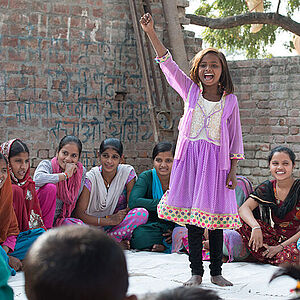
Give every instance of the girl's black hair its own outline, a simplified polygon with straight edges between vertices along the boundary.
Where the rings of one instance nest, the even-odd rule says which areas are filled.
[[[80,157],[82,150],[82,143],[78,137],[71,135],[66,135],[68,136],[64,136],[61,140],[58,147],[58,151],[56,152],[59,152],[65,145],[69,144],[74,143],[76,144],[78,148],[79,156]]]
[[[268,159],[269,165],[271,161],[273,156],[276,152],[283,152],[289,155],[290,160],[291,160],[293,165],[295,165],[296,156],[295,154],[290,148],[282,146],[278,146],[271,150],[271,151],[268,157]]]
[[[229,69],[227,61],[225,56],[222,52],[215,48],[207,48],[198,52],[195,56],[192,61],[192,67],[190,71],[190,76],[193,81],[198,85],[199,85],[201,81],[199,75],[199,67],[202,60],[205,55],[209,53],[212,53],[218,56],[222,66],[222,72],[220,77],[219,82],[218,92],[222,95],[224,91],[227,95],[234,93],[234,88]]]
[[[123,155],[123,146],[120,140],[115,138],[108,138],[101,142],[99,150],[100,154],[101,154],[106,150],[110,148],[114,150],[121,156]]]
[[[157,155],[162,152],[168,152],[168,151],[172,152],[174,158],[175,152],[175,145],[173,143],[166,141],[162,141],[155,145],[155,147],[153,148],[152,157],[153,161]]]
[[[5,156],[0,152],[0,160],[4,160],[6,164],[7,166],[8,164],[8,162]]]
[[[8,156],[9,159],[21,153],[25,152],[29,154],[29,150],[26,144],[20,140],[18,139],[14,141],[11,146],[10,149]]]

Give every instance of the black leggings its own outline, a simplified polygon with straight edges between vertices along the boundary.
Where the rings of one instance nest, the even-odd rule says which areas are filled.
[[[204,229],[193,225],[186,225],[188,232],[189,254],[189,258],[192,275],[198,275],[203,276],[204,272],[203,264],[202,259],[202,253],[203,245],[202,243],[203,239]],[[209,230],[210,259],[210,272],[211,276],[221,275],[222,271],[221,265],[222,267],[223,247],[223,229],[217,229],[215,230]]]

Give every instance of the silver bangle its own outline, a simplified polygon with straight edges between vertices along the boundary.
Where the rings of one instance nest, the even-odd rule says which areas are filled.
[[[261,227],[259,226],[255,226],[252,228],[252,232],[253,231],[256,229],[261,229]]]

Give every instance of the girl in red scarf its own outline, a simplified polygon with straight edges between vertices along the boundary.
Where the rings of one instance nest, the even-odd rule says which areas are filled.
[[[1,144],[1,151],[8,160],[9,171],[12,183],[14,207],[18,221],[20,231],[26,231],[30,229],[44,228],[44,223],[42,217],[42,213],[35,188],[35,184],[30,175],[30,170],[29,151],[27,145],[17,138]]]
[[[48,202],[55,201],[56,203],[56,208],[52,212],[52,218],[51,225],[57,226],[65,224],[83,224],[82,221],[71,216],[76,204],[78,196],[79,196],[83,188],[86,170],[79,161],[82,149],[82,143],[76,136],[66,136],[60,141],[56,156],[51,161],[47,160],[43,160],[38,166],[35,171],[34,178],[37,187],[39,187],[38,195],[41,205],[45,206]]]
[[[8,167],[12,184],[13,200],[13,204],[18,223],[18,226],[21,233],[17,239],[15,248],[11,255],[20,260],[23,260],[29,248],[36,238],[46,230],[43,222],[41,209],[39,203],[35,189],[35,185],[30,175],[29,150],[25,143],[18,139],[13,139],[6,142],[1,145],[1,151],[8,161]]]

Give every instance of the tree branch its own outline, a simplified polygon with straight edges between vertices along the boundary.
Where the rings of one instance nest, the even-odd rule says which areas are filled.
[[[285,16],[275,13],[250,12],[240,15],[233,16],[222,18],[210,18],[203,16],[199,16],[192,14],[187,14],[186,17],[190,19],[190,23],[201,26],[208,27],[212,29],[225,29],[239,26],[247,24],[264,24],[275,25],[293,33],[300,36],[300,24]]]
[[[281,0],[279,0],[278,3],[278,4],[277,8],[276,13],[279,14],[279,9],[281,2]]]

